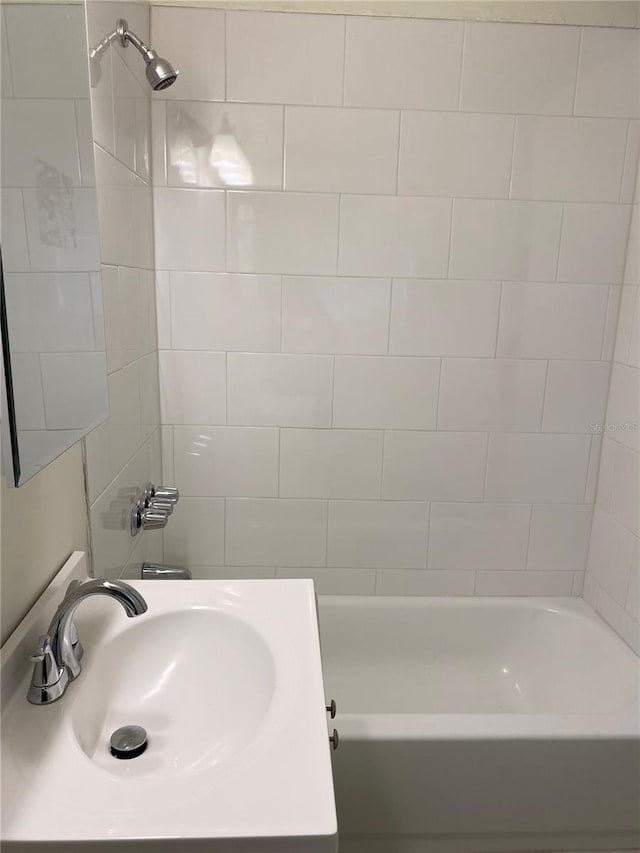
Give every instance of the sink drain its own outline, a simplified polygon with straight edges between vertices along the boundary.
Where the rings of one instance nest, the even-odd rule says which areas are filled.
[[[113,756],[119,759],[130,759],[138,757],[146,750],[148,743],[146,730],[140,726],[132,725],[127,725],[116,730],[112,735],[110,741],[110,751]]]

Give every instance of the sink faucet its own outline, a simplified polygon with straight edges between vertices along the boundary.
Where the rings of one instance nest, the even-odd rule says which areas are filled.
[[[34,663],[33,675],[27,698],[30,703],[39,705],[48,704],[57,700],[64,694],[70,681],[78,677],[81,670],[80,658],[83,652],[73,620],[75,611],[81,602],[92,595],[105,595],[113,598],[121,604],[128,617],[133,617],[143,614],[147,609],[146,601],[134,588],[125,582],[96,579],[81,583],[75,580],[69,587],[51,622],[47,634],[40,638],[38,647],[31,659]]]

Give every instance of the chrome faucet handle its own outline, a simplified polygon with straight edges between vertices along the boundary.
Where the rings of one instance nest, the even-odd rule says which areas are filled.
[[[50,635],[43,635],[30,659],[34,664],[32,679],[28,694],[29,701],[36,704],[48,703],[60,697],[64,692],[68,683],[68,675],[64,666],[58,667],[51,643]]]
[[[139,512],[140,522],[140,528],[144,530],[162,529],[167,526],[168,520],[168,514],[165,510],[150,507]]]
[[[180,495],[178,489],[174,487],[161,485],[154,489],[153,500],[159,500],[168,501],[175,505],[179,501]]]
[[[149,500],[148,504],[148,508],[163,511],[170,515],[174,511],[175,502],[165,499],[160,499],[154,496]]]

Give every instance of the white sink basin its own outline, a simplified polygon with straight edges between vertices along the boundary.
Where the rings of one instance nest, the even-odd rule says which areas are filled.
[[[97,596],[82,603],[75,620],[85,650],[81,673],[60,701],[47,706],[32,706],[25,699],[31,668],[25,659],[23,679],[12,688],[2,716],[2,849],[6,853],[44,850],[48,853],[77,850],[82,853],[117,846],[119,853],[150,851],[244,851],[332,853],[337,849],[337,833],[314,594],[311,582],[294,580],[260,581],[180,581],[132,582],[147,600],[148,612],[130,619],[115,601]],[[113,731],[128,724],[145,727],[149,738],[145,753],[131,760],[114,759],[108,748]]]

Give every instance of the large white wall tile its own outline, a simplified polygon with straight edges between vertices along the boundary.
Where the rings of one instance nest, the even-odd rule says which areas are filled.
[[[627,136],[627,122],[621,120],[586,118],[519,116],[516,123],[511,194],[512,198],[564,201],[616,202],[619,196]]]
[[[228,423],[240,425],[271,426],[330,427],[333,362],[332,357],[319,355],[261,354],[246,354],[234,353],[228,355]]]
[[[175,483],[182,494],[194,496],[259,497],[276,497],[278,492],[278,467],[279,441],[278,430],[273,428],[221,427],[203,426],[199,427],[181,426],[175,425],[173,447],[174,451]]]
[[[538,431],[540,427],[547,364],[543,361],[499,359],[443,359],[440,386],[438,417],[438,430],[481,431]]]
[[[592,433],[596,425],[604,422],[611,365],[607,362],[594,362],[550,361],[546,385],[542,429],[547,432]]]
[[[477,573],[475,594],[481,596],[566,596],[572,593],[572,573],[566,572],[522,572],[500,571],[482,571]]]
[[[347,16],[345,70],[345,104],[352,106],[387,107],[442,110],[457,109],[459,88],[460,64],[464,28],[461,22],[425,20],[410,20]]]
[[[533,509],[527,565],[527,569],[545,571],[584,571],[586,564],[593,510],[591,505],[552,505],[536,504]]]
[[[593,518],[593,524],[587,566],[587,571],[616,602],[624,607],[630,579],[632,558],[635,541],[633,534],[613,518],[596,507]]]
[[[178,563],[183,566],[204,565],[212,566],[224,564],[224,500],[217,498],[198,498],[182,496],[179,504],[176,508],[164,533],[164,558],[168,561]]]
[[[608,289],[597,285],[566,285],[535,283],[527,284],[505,284],[503,286],[497,354],[501,357],[576,359],[599,359],[607,307]]]
[[[428,504],[394,501],[329,501],[327,564],[331,566],[383,568],[424,568],[426,564],[428,525]]]
[[[161,56],[167,56],[180,72],[178,79],[172,86],[159,92],[155,97],[172,99],[225,100],[225,13],[221,10],[154,6],[152,10],[152,44]]]
[[[575,114],[605,116],[640,117],[640,34],[636,30],[596,27],[586,27],[583,31],[575,101]]]
[[[282,189],[283,173],[283,108],[279,106],[202,102],[173,101],[166,104],[166,139],[167,181],[170,186],[227,187]]]
[[[32,430],[46,430],[40,357],[39,353],[11,353],[11,371],[14,399],[14,408],[16,419],[16,426],[19,431]]]
[[[29,262],[23,198],[21,190],[2,187],[0,218],[2,249],[2,260],[4,272],[21,272],[29,270]]]
[[[420,277],[446,277],[449,247],[451,200],[414,197],[362,196],[354,195],[341,198],[339,272],[344,275],[365,275]]]
[[[574,94],[576,69],[580,39],[580,29],[572,27],[501,23],[477,23],[467,21],[466,26],[460,103],[463,110],[489,112],[551,114],[571,114]]]
[[[232,101],[302,104],[315,105],[339,105],[342,101],[344,49],[344,17],[332,16],[227,11],[227,98]]]
[[[431,429],[435,427],[440,363],[437,359],[375,357],[337,357],[335,363],[333,422],[334,427],[358,428],[409,429]]]
[[[404,280],[400,279],[393,281],[389,352],[398,355],[465,356],[494,356],[495,350],[500,298],[500,284],[493,282],[469,282]]]
[[[562,205],[548,202],[457,199],[454,204],[449,275],[454,278],[531,280],[550,281],[555,279],[562,214]]]
[[[483,495],[487,450],[487,435],[483,433],[392,431],[385,434],[383,465],[382,497],[390,499],[452,501],[482,501]]]
[[[280,349],[280,324],[281,284],[279,276],[266,276],[172,272],[171,277],[171,324],[172,346],[179,349],[273,351]]]
[[[363,193],[395,193],[397,178],[399,115],[393,111],[337,108],[290,107],[286,109],[285,134],[285,185],[287,190]]]
[[[638,537],[640,537],[640,454],[625,447],[618,447],[616,454],[611,497],[611,515]]]
[[[86,36],[84,11],[81,6],[57,4],[43,5],[37,9],[37,26],[34,26],[34,9],[22,4],[7,4],[5,14],[9,44],[14,46],[11,52],[11,72],[13,84],[13,96],[17,98],[66,98],[87,97],[87,60],[84,48]]]
[[[513,116],[443,112],[406,111],[402,113],[398,186],[399,193],[409,195],[453,196],[491,198],[507,198],[509,193],[514,125]]]
[[[226,357],[224,353],[176,351],[161,351],[159,357],[162,419],[164,423],[179,424],[224,424],[226,419]]]
[[[165,270],[223,271],[225,266],[225,192],[210,190],[191,190],[164,188],[157,188],[154,193],[156,268]]]
[[[565,204],[557,277],[559,281],[574,282],[588,282],[619,283],[623,278],[630,212],[629,207],[621,205]]]
[[[281,497],[368,499],[380,497],[383,433],[371,430],[310,430],[283,429],[281,433],[280,492]]]
[[[325,565],[326,555],[327,501],[309,500],[265,499],[259,500],[233,498],[226,501],[225,554],[227,564],[238,566],[261,566],[268,565],[299,568],[308,566],[315,567]]]
[[[638,428],[638,414],[640,410],[640,369],[614,363],[612,370],[606,419],[607,423],[607,433],[616,441],[636,451],[640,451],[640,432]]]
[[[324,568],[295,570],[297,569],[277,568],[276,577],[281,578],[313,578],[316,595],[374,595],[376,585],[376,572],[372,569],[364,569],[350,568],[346,569],[322,567]]]
[[[338,196],[319,194],[229,192],[228,198],[227,267],[230,271],[265,273],[304,274],[330,274],[336,272],[338,231]]]
[[[140,448],[142,443],[142,431],[138,364],[132,364],[110,375],[108,380],[109,388],[109,418],[108,422],[109,440],[109,451],[112,469],[111,474],[114,478],[121,474],[123,468]],[[145,481],[134,481],[128,485],[136,485]]]
[[[381,595],[459,596],[464,595],[473,595],[475,587],[475,571],[438,571],[387,569],[379,569],[376,573],[376,594]]]
[[[5,273],[5,290],[8,320],[11,331],[11,352],[91,351],[96,348],[93,322],[91,284],[89,274],[70,273]]]
[[[30,266],[33,271],[97,271],[99,252],[97,202],[95,189],[83,188],[69,189],[65,194],[65,215],[59,216],[54,212],[57,206],[55,197],[43,190],[26,188],[23,192],[24,206]]]
[[[640,285],[640,204],[637,203],[633,205],[628,241],[625,267],[623,280],[624,284],[631,284]],[[640,194],[640,189],[637,189],[635,193]],[[640,180],[637,185],[640,186]]]
[[[108,417],[106,364],[104,352],[87,352],[83,353],[47,353],[41,355],[42,384],[47,430],[86,429],[87,412],[95,413],[95,424]]]
[[[582,501],[585,489],[590,447],[590,436],[577,435],[494,433],[490,436],[487,465],[486,500],[500,502],[570,503]]]
[[[391,283],[384,279],[320,277],[285,277],[282,286],[282,349],[289,352],[360,354],[382,354],[387,353]]]
[[[518,570],[525,569],[531,511],[530,506],[521,504],[459,503],[433,503],[431,507],[429,537],[428,568],[435,570]]]
[[[81,177],[74,104],[73,100],[33,99],[5,99],[2,104],[3,135],[1,168],[3,186],[36,187],[41,185],[67,187],[81,185]]]

